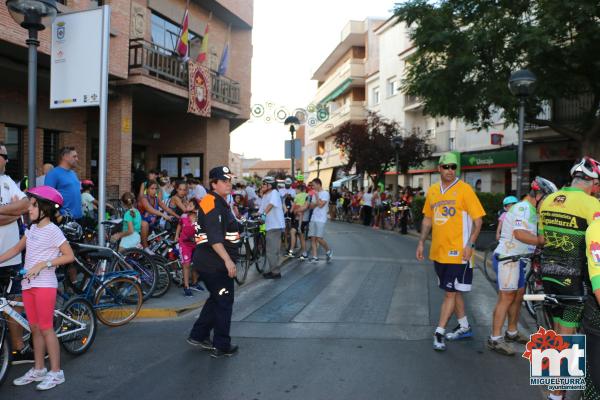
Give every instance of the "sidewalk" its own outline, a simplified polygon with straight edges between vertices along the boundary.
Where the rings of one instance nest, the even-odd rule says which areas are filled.
[[[194,297],[185,297],[183,294],[183,289],[173,284],[172,284],[168,292],[163,296],[159,298],[151,298],[144,302],[141,309],[135,319],[156,319],[175,318],[202,307],[208,297],[208,291],[199,292],[193,291]],[[241,286],[236,285],[235,290],[238,291],[242,290],[251,283],[263,277],[257,271],[254,265],[250,265],[247,278],[245,283]],[[296,258],[292,259],[286,257],[282,257],[281,266],[289,266],[300,261]]]

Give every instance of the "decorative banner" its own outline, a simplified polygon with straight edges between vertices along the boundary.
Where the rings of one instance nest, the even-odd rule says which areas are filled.
[[[189,95],[188,112],[207,117],[211,117],[211,77],[208,68],[202,66],[195,62],[188,62],[189,78]]]

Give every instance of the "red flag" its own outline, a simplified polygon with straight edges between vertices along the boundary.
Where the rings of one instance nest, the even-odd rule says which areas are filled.
[[[189,44],[188,37],[189,39],[188,18],[188,9],[186,8],[182,24],[181,34],[178,40],[177,46],[176,50],[179,56],[185,61],[188,59]]]
[[[209,27],[209,23],[207,22],[200,49],[200,53],[199,53],[196,61],[199,63],[203,63],[207,59],[208,49],[208,43]]]

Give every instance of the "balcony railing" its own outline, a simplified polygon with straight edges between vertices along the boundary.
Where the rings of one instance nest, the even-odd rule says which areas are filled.
[[[188,70],[187,63],[183,63],[178,57],[172,55],[172,51],[152,43],[139,39],[130,40],[129,63],[129,69],[144,69],[149,75],[159,79],[170,82],[187,89],[188,87]],[[240,101],[240,87],[239,83],[223,76],[218,75],[216,71],[210,70],[212,85],[212,99],[222,103],[233,105],[239,105]]]
[[[417,96],[409,95],[404,95],[404,108],[418,109],[421,104],[422,104],[422,100]]]

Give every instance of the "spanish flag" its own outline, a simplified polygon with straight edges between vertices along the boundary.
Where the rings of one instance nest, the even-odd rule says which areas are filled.
[[[189,39],[188,16],[188,9],[186,8],[183,20],[182,25],[181,33],[177,45],[176,50],[179,56],[186,62],[188,58],[189,46],[189,42],[188,37]]]
[[[207,22],[202,40],[202,41],[199,54],[196,61],[201,64],[205,62],[207,58],[208,50],[208,43],[209,27],[209,23]],[[209,16],[209,20],[210,22],[210,18]]]

